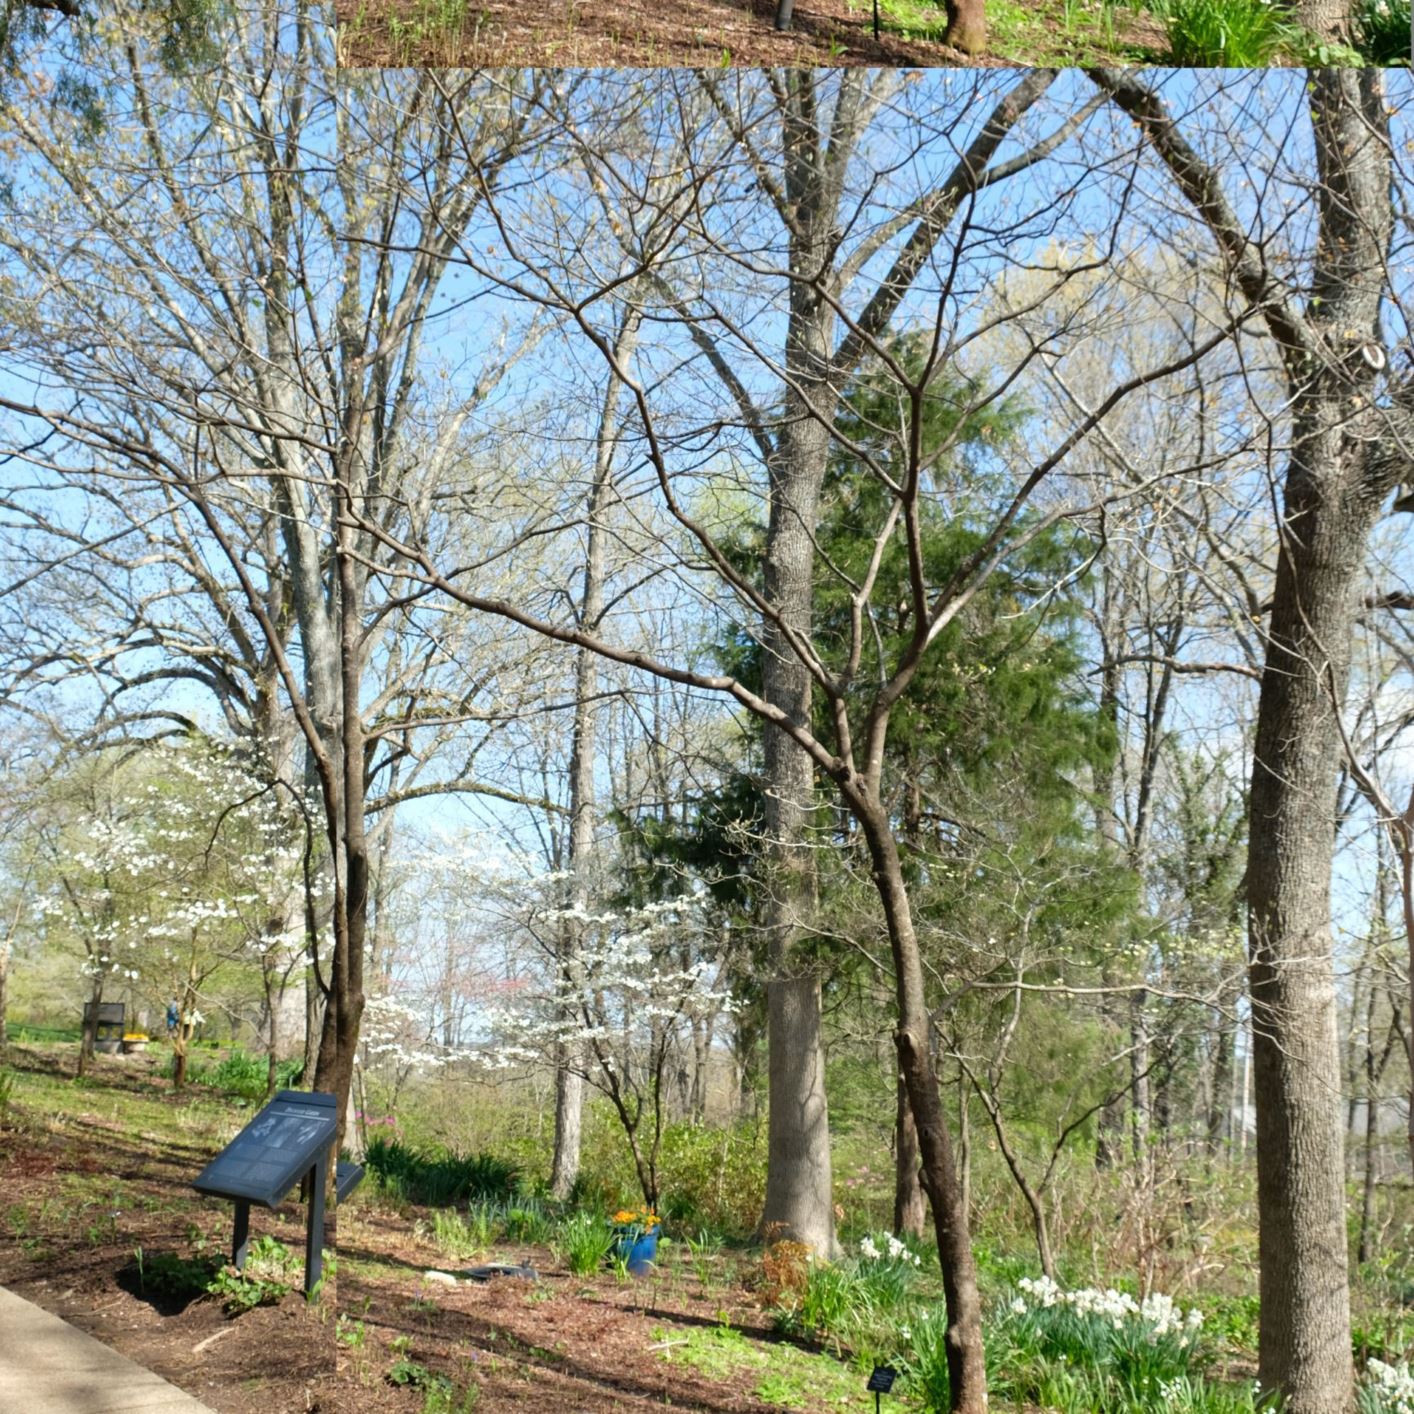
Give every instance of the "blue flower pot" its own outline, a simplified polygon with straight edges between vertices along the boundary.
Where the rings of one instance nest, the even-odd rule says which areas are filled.
[[[625,1260],[629,1272],[636,1277],[642,1277],[648,1274],[654,1264],[659,1233],[655,1230],[636,1235],[631,1233],[620,1236],[615,1245],[615,1255]]]

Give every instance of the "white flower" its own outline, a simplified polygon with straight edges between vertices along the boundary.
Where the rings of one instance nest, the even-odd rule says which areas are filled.
[[[1035,1279],[1022,1278],[1017,1285],[1043,1308],[1064,1304],[1082,1315],[1091,1315],[1107,1321],[1116,1330],[1122,1329],[1127,1322],[1137,1320],[1144,1328],[1151,1343],[1164,1336],[1178,1335],[1180,1344],[1186,1346],[1202,1323],[1202,1312],[1194,1308],[1185,1313],[1167,1294],[1153,1293],[1139,1303],[1132,1296],[1112,1288],[1101,1290],[1089,1288],[1066,1291],[1049,1278],[1043,1276]],[[1028,1309],[1025,1299],[1018,1297],[1011,1304],[1011,1309],[1019,1315]]]

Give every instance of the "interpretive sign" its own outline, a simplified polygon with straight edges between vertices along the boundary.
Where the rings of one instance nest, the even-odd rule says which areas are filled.
[[[336,1201],[342,1203],[357,1187],[364,1177],[364,1169],[362,1165],[346,1161],[339,1161],[336,1166]]]
[[[250,1204],[256,1203],[273,1210],[300,1179],[310,1175],[304,1292],[309,1295],[321,1277],[325,1191],[329,1154],[337,1132],[335,1095],[325,1093],[282,1090],[194,1180],[194,1187],[204,1194],[234,1200],[236,1208],[231,1262],[242,1270],[248,1250]]]

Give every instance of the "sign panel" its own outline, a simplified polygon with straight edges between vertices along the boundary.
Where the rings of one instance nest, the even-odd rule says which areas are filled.
[[[336,1202],[344,1202],[357,1187],[364,1177],[364,1169],[362,1165],[342,1160],[336,1164]]]
[[[875,1366],[871,1374],[865,1390],[880,1393],[890,1392],[897,1377],[897,1371],[889,1366]]]
[[[283,1090],[268,1104],[194,1180],[196,1190],[210,1195],[274,1207],[332,1146],[336,1132],[335,1097],[329,1093]]]

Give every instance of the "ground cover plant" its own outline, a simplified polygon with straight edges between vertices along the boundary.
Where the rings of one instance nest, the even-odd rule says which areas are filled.
[[[388,1140],[379,1137],[366,1147],[365,1162],[385,1188],[414,1202],[431,1205],[444,1205],[472,1199],[502,1199],[514,1194],[519,1186],[519,1171],[513,1163],[490,1154],[460,1155],[437,1149],[419,1151],[397,1140]]]
[[[239,1049],[233,1049],[221,1058],[208,1061],[194,1060],[187,1067],[186,1078],[189,1083],[211,1087],[253,1103],[266,1100],[269,1084],[269,1065],[266,1057],[249,1054]],[[276,1062],[274,1084],[275,1089],[298,1086],[303,1069],[303,1061],[292,1059]]]
[[[420,0],[412,6],[389,6],[382,0],[339,0],[340,50],[349,66],[428,64],[583,64],[737,66],[774,63],[899,65],[961,62],[964,57],[945,45],[946,12],[928,0],[880,0],[881,40],[871,37],[873,6],[860,0],[822,0],[796,11],[802,19],[793,35],[773,33],[766,7],[727,0],[693,0],[665,12],[630,6],[606,15],[584,6],[547,0],[534,9],[493,0],[473,5],[464,0]],[[1295,21],[1290,7],[1278,0],[1048,0],[1036,4],[988,0],[989,59],[1023,65],[1113,63],[1245,68],[1284,64],[1408,64],[1410,49],[1405,0],[1369,0],[1361,7],[1351,46],[1319,44]]]
[[[309,1305],[299,1291],[304,1243],[303,1214],[298,1205],[252,1217],[252,1262],[240,1278],[227,1269],[233,1206],[196,1195],[190,1181],[251,1116],[247,1103],[201,1086],[176,1094],[161,1054],[97,1059],[86,1081],[72,1079],[77,1038],[70,1042],[13,1042],[8,1049],[12,1103],[0,1118],[0,1284],[87,1331],[226,1414],[259,1414],[302,1407],[333,1382],[332,1302]]]
[[[312,1375],[329,1409],[466,1410],[532,1397],[550,1410],[649,1407],[666,1393],[683,1408],[730,1397],[732,1409],[825,1411],[853,1408],[871,1363],[886,1360],[901,1371],[894,1408],[946,1409],[945,1325],[931,1253],[871,1220],[889,1205],[888,1175],[845,1135],[839,1184],[846,1248],[835,1262],[816,1261],[798,1244],[757,1245],[747,1215],[714,1230],[664,1219],[666,1240],[651,1277],[636,1283],[609,1261],[616,1204],[596,1194],[633,1189],[633,1176],[616,1146],[589,1147],[583,1198],[562,1203],[521,1195],[417,1203],[399,1183],[369,1182],[340,1215],[339,1319],[314,1323],[311,1337],[341,1351],[341,1373]],[[241,1323],[299,1312],[299,1220],[255,1239],[246,1272],[238,1277],[221,1259],[230,1219],[183,1189],[204,1136],[233,1132],[249,1114],[220,1093],[194,1087],[175,1106],[158,1058],[107,1062],[82,1085],[64,1077],[61,1058],[40,1047],[14,1051],[0,1181],[0,1272],[7,1283],[44,1300],[47,1274],[73,1250],[99,1303],[126,1291],[137,1308],[204,1334],[234,1326],[213,1348],[242,1349]],[[1255,1327],[1250,1302],[1172,1298],[1079,1283],[1069,1286],[1036,1275],[1023,1206],[988,1202],[999,1226],[982,1228],[989,1367],[997,1409],[1199,1414],[1255,1414],[1249,1361]],[[1391,1270],[1385,1321],[1367,1308],[1361,1329],[1388,1332],[1362,1355],[1361,1414],[1406,1414],[1411,1323],[1397,1318],[1409,1285]],[[89,1162],[64,1171],[66,1135],[93,1132],[96,1120],[128,1157],[116,1178]],[[522,1285],[431,1282],[425,1271],[460,1272],[470,1262],[532,1264],[540,1280]],[[684,1213],[712,1207],[721,1165],[681,1166],[675,1194]],[[421,1133],[436,1113],[437,1087],[423,1084],[408,1096],[404,1127]],[[139,1328],[127,1347],[161,1370],[163,1336]],[[14,1162],[21,1133],[28,1153],[51,1162],[42,1189],[16,1178],[37,1160]],[[202,1393],[218,1410],[254,1411],[257,1396]],[[977,1177],[984,1193],[1005,1200],[1004,1176],[984,1168]],[[148,1188],[144,1176],[169,1171],[175,1159],[188,1169],[161,1188]],[[408,1159],[428,1152],[415,1143],[381,1150]],[[63,1314],[84,1322],[83,1303],[70,1294]],[[731,1161],[740,1171],[764,1161],[746,1150]],[[1076,1231],[1066,1261],[1081,1261],[1085,1238]],[[112,1263],[108,1279],[95,1282],[94,1259]],[[474,1171],[509,1174],[518,1166],[481,1164]]]

